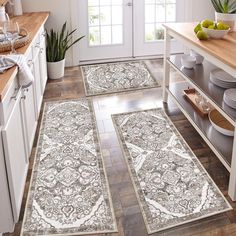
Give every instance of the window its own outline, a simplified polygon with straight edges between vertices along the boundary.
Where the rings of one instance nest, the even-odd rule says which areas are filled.
[[[145,42],[150,42],[154,41],[163,40],[164,38],[164,31],[161,25],[166,22],[175,22],[176,20],[176,0],[145,0]]]
[[[88,0],[88,8],[89,42],[89,46],[111,45],[118,44],[123,44],[123,0]]]

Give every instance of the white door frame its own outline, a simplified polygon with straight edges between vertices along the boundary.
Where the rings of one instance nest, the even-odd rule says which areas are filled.
[[[134,49],[134,54],[132,54],[136,57],[143,56],[164,55],[164,40],[157,40],[149,42],[146,42],[145,39],[145,0],[136,0],[134,6],[134,35],[139,36],[141,37],[138,37],[134,38],[134,43],[133,41]],[[185,16],[186,12],[185,6],[185,2],[190,0],[177,0],[176,3],[176,18],[177,22],[182,22],[186,20]],[[178,53],[183,51],[183,49],[182,45],[175,40],[173,40],[172,45],[172,53]],[[183,9],[183,11],[180,10]]]
[[[86,38],[82,39],[84,40],[77,45],[76,45],[81,54],[80,53],[81,57],[84,62],[94,60],[100,60],[102,54],[104,59],[108,60],[113,59],[115,54],[117,58],[128,58],[132,57],[132,6],[129,6],[128,3],[133,0],[124,0],[122,5],[123,9],[123,40],[122,44],[113,44],[93,46],[89,45],[88,35],[89,35],[87,24],[88,18],[88,14],[87,10],[83,11],[79,14],[77,14],[77,28],[79,29],[80,35],[86,35]],[[78,7],[85,9],[87,9],[87,0],[77,0],[77,6],[73,5],[73,8],[76,7],[79,9]],[[80,24],[82,21],[87,23]],[[72,25],[74,26],[74,21]]]
[[[76,38],[80,36],[81,35],[79,29],[79,15],[76,10],[77,8],[78,10],[79,2],[80,0],[70,0],[70,4],[71,28],[74,29],[78,29],[75,33],[73,37]],[[184,6],[184,11],[185,17],[184,21],[192,21],[192,15],[193,11],[192,6],[192,1],[194,0],[183,0],[185,1]],[[81,64],[80,59],[79,50],[80,52],[80,43],[77,44],[73,46],[72,55],[72,65],[75,66]],[[133,57],[129,57],[131,58],[120,58],[112,59],[109,61],[118,61],[125,60],[136,59]],[[135,6],[135,1],[140,1],[138,0],[133,0],[134,8]],[[158,55],[155,57],[161,57],[164,55]],[[134,13],[133,16],[134,18]],[[136,57],[139,58],[141,57]],[[104,60],[99,60],[102,61]]]

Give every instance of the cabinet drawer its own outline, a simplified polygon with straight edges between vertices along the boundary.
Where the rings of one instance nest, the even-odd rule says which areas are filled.
[[[35,59],[38,55],[40,50],[40,36],[39,32],[36,36],[32,45],[33,59],[34,61]]]
[[[21,114],[22,114],[20,105],[21,97],[21,90],[16,96],[15,103],[7,123],[4,127],[2,131],[2,135],[3,139],[5,159],[7,171],[11,200],[14,220],[14,222],[17,222],[19,217],[24,188],[28,166],[25,149],[25,142],[22,123],[22,118]]]
[[[29,49],[26,55],[25,55],[28,66],[30,66],[31,68],[33,61],[33,55],[32,48],[30,48],[30,51]]]
[[[16,97],[20,89],[18,82],[18,81],[17,77],[15,77],[12,84],[10,86],[3,100],[0,104],[0,108],[2,116],[1,117],[1,123],[2,125],[6,124],[6,123],[13,108],[16,101]]]
[[[41,27],[39,32],[40,38],[40,44],[42,44],[42,43],[46,38],[46,31],[44,27]]]

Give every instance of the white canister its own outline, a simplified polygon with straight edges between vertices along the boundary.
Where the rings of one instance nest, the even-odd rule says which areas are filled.
[[[9,20],[9,17],[5,10],[5,8],[6,7],[2,6],[0,8],[0,22],[3,22]]]
[[[14,10],[14,15],[18,16],[16,15],[22,15],[23,13],[21,0],[13,0]]]

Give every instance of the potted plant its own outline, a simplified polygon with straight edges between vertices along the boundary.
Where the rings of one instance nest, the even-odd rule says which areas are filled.
[[[79,42],[84,36],[82,36],[74,40],[72,39],[73,35],[73,34],[76,30],[76,29],[71,31],[71,32],[67,31],[66,26],[66,22],[65,22],[62,27],[61,31],[59,32],[54,31],[56,30],[51,29],[49,33],[47,31],[46,36],[46,49],[47,61],[48,77],[51,79],[56,79],[60,78],[64,76],[65,58],[66,53],[68,50],[70,48],[75,44]]]
[[[231,29],[232,32],[234,29],[236,18],[236,0],[211,0],[212,3],[214,8],[215,8],[215,17],[217,22],[223,22],[229,25]]]

